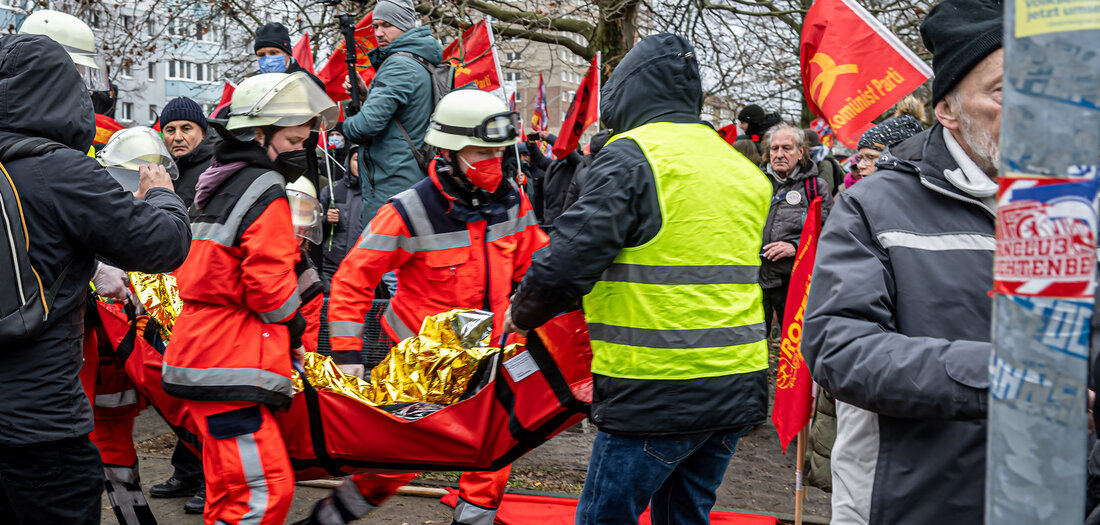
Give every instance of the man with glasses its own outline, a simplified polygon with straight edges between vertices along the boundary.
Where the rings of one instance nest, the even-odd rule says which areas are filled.
[[[530,203],[514,182],[514,172],[505,174],[501,162],[506,147],[516,143],[518,117],[496,96],[479,90],[459,90],[442,97],[424,140],[442,151],[429,165],[429,176],[393,198],[379,210],[333,276],[329,308],[329,329],[333,358],[345,374],[363,376],[364,368],[360,355],[365,314],[370,310],[375,288],[387,272],[395,271],[399,283],[381,322],[390,346],[416,334],[426,317],[455,309],[478,309],[494,312],[494,342],[501,334],[511,291],[523,278],[535,252],[548,244],[548,238],[539,228]],[[341,525],[368,514],[412,478],[415,474],[356,474],[316,506],[308,524]],[[454,514],[454,523],[464,525],[492,525],[511,469],[506,467],[496,472],[464,472],[460,482],[460,498]]]
[[[845,180],[845,186],[849,187],[859,180],[869,175],[875,171],[875,164],[885,149],[901,142],[923,131],[923,126],[917,118],[910,114],[905,114],[897,117],[888,119],[873,127],[863,134],[858,143],[858,152],[854,159],[855,163],[852,172]]]

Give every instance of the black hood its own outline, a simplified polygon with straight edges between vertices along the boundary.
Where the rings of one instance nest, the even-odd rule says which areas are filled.
[[[603,122],[617,133],[628,131],[646,123],[657,121],[698,122],[702,101],[702,90],[698,63],[692,45],[681,36],[670,34],[657,34],[645,38],[629,51],[614,71],[601,91],[600,108]]]
[[[39,35],[14,34],[0,38],[0,130],[31,136],[48,138],[80,151],[86,151],[91,147],[95,131],[94,115],[91,98],[69,56],[61,46],[47,37]]]

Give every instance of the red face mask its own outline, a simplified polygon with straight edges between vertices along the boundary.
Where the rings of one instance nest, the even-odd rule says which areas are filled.
[[[491,193],[498,188],[503,178],[502,167],[502,158],[492,158],[484,160],[471,164],[460,157],[459,158],[466,167],[464,175],[474,185]]]

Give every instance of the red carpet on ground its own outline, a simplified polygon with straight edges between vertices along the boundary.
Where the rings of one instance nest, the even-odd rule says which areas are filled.
[[[578,499],[515,494],[506,494],[496,517],[496,523],[502,525],[572,525]],[[713,511],[710,516],[712,525],[775,525],[779,522],[775,517],[762,515],[720,511]],[[457,504],[458,492],[449,488],[448,494],[440,500],[453,508]],[[649,511],[647,509],[639,518],[639,525],[650,525]]]

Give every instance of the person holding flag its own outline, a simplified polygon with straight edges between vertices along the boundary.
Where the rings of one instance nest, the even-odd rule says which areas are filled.
[[[413,147],[422,149],[434,103],[430,74],[421,62],[440,64],[443,56],[442,47],[432,35],[429,26],[420,26],[411,0],[380,0],[371,14],[378,46],[367,54],[376,73],[369,92],[361,78],[357,78],[363,102],[360,112],[347,118],[343,125],[344,137],[359,145],[359,176],[363,198],[362,221],[366,224],[390,198],[424,178],[425,174],[417,163]]]
[[[514,295],[505,329],[523,332],[538,327],[582,299],[592,340],[594,389],[591,419],[599,427],[577,513],[576,524],[637,524],[639,515],[652,503],[653,523],[705,524],[738,439],[767,418],[767,351],[757,276],[761,238],[771,193],[767,179],[700,119],[703,95],[696,52],[685,37],[669,34],[647,36],[626,54],[603,89],[601,107],[605,123],[618,132],[600,152],[586,175],[581,197],[553,223],[550,248],[536,259]]]

